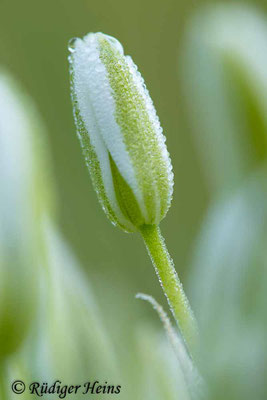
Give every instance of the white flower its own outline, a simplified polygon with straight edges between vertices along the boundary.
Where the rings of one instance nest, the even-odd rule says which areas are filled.
[[[132,60],[129,56],[124,56],[121,44],[115,39],[101,33],[90,33],[82,39],[71,40],[70,52],[71,91],[76,124],[83,151],[90,174],[101,204],[111,221],[129,232],[134,231],[144,224],[158,224],[166,214],[171,202],[173,187],[173,177],[171,164],[161,127],[152,102],[141,76]]]

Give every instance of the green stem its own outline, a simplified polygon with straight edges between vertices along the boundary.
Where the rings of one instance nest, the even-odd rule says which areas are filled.
[[[185,294],[181,283],[174,267],[174,264],[167,250],[164,239],[161,234],[159,227],[154,225],[145,225],[141,227],[140,231],[142,235],[152,262],[160,282],[162,288],[167,298],[171,310],[177,323],[190,352],[193,350],[198,333],[196,321],[188,300]]]

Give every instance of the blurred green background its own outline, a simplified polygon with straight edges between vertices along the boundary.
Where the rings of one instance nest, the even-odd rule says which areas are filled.
[[[82,36],[88,32],[101,31],[114,36],[122,42],[126,54],[130,54],[142,73],[155,105],[167,139],[168,149],[171,155],[175,174],[175,188],[172,206],[161,227],[182,280],[186,283],[187,267],[193,242],[208,201],[208,193],[185,114],[184,99],[181,88],[179,72],[179,47],[187,20],[193,12],[208,2],[187,0],[143,1],[108,0],[104,1],[74,0],[26,0],[20,1],[0,0],[0,63],[6,66],[22,83],[35,100],[48,130],[51,147],[58,199],[60,224],[66,237],[70,242],[93,283],[103,310],[109,318],[115,318],[118,304],[126,319],[130,311],[137,310],[140,319],[140,311],[146,319],[151,317],[150,309],[138,304],[134,297],[137,291],[150,292],[163,303],[162,294],[139,235],[126,235],[111,225],[101,210],[91,184],[75,131],[70,100],[67,55],[67,44],[69,39],[76,36]],[[266,1],[252,1],[258,4],[267,9]]]
[[[173,162],[175,185],[172,207],[161,225],[169,250],[181,278],[187,288],[192,251],[204,217],[213,195],[206,179],[193,137],[190,116],[186,107],[182,77],[181,53],[185,30],[192,14],[207,4],[216,2],[184,0],[147,1],[141,0],[133,2],[122,0],[91,1],[81,0],[28,0],[20,1],[0,0],[0,64],[6,66],[23,85],[36,102],[48,130],[58,199],[57,203],[59,224],[64,235],[72,247],[88,276],[104,317],[116,343],[128,343],[139,321],[150,320],[159,326],[157,318],[148,306],[133,297],[139,291],[151,294],[166,308],[166,303],[140,237],[135,234],[126,234],[111,225],[100,208],[87,171],[75,131],[70,98],[67,56],[67,43],[70,38],[84,35],[88,32],[102,31],[119,39],[123,45],[126,53],[132,56],[146,82],[167,138],[167,145]],[[262,15],[267,11],[266,1],[252,1],[248,3],[258,6]],[[230,1],[225,3],[238,3]]]

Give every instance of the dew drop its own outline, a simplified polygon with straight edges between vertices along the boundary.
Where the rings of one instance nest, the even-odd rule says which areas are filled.
[[[68,43],[68,49],[72,54],[75,50],[75,45],[77,38],[75,37],[73,38],[71,38]]]
[[[115,38],[109,35],[107,35],[105,34],[104,36],[106,40],[108,40],[111,45],[115,48],[122,54],[124,53],[124,51],[123,47],[119,41]]]

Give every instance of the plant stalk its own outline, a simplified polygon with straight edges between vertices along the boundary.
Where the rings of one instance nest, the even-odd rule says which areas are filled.
[[[167,299],[173,315],[177,322],[180,331],[184,339],[190,353],[193,351],[198,335],[198,331],[196,321],[188,300],[183,289],[182,283],[180,281],[174,266],[174,264],[168,252],[164,239],[161,234],[159,226],[153,225],[145,225],[141,227],[140,231],[159,280],[161,286]]]

